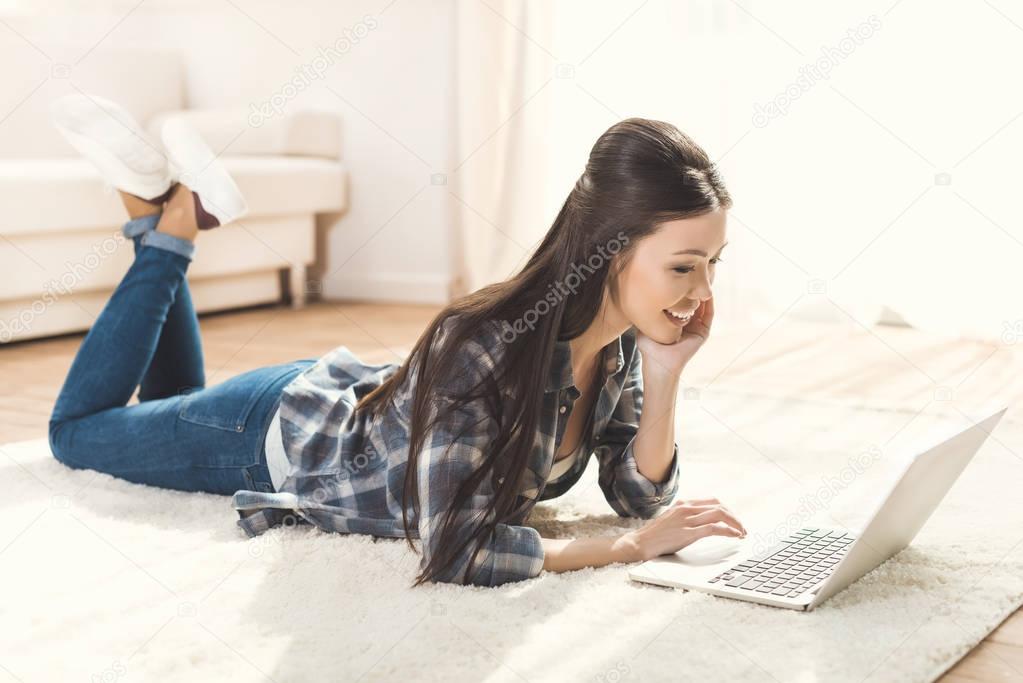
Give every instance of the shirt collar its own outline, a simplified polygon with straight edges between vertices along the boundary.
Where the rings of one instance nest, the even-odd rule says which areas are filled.
[[[549,373],[545,390],[547,392],[558,391],[574,385],[574,380],[571,361],[571,353],[570,340],[556,340]],[[624,357],[620,335],[603,348],[605,366],[609,375],[616,374],[624,365]]]

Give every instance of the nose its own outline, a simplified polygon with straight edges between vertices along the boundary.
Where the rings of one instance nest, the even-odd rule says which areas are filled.
[[[706,270],[702,269],[697,269],[694,273],[702,272],[704,275],[700,277],[690,293],[691,297],[700,301],[701,303],[711,298],[712,294],[712,289],[713,275]]]

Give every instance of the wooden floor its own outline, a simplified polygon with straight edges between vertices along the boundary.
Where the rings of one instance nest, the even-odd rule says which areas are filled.
[[[705,348],[687,371],[686,383],[695,386],[726,386],[753,393],[788,394],[810,399],[869,402],[918,406],[934,398],[936,383],[944,394],[1011,397],[1017,414],[1023,398],[1013,384],[1021,375],[1023,348],[931,339],[896,328],[817,330],[810,336],[775,334],[785,324],[747,334],[723,335]],[[208,386],[255,367],[319,356],[342,343],[369,363],[400,362],[438,309],[433,307],[319,302],[297,312],[282,306],[260,307],[232,313],[205,315],[201,319]],[[83,335],[0,345],[0,443],[45,437],[48,415]],[[1023,681],[1023,612],[1017,611],[940,680],[950,683],[970,681]],[[842,344],[841,362],[834,362],[834,376],[800,372],[811,359],[833,358],[837,342]]]

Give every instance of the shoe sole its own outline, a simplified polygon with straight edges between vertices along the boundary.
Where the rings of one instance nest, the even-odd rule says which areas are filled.
[[[78,152],[95,166],[105,180],[115,188],[144,199],[157,197],[165,193],[174,182],[167,159],[156,142],[151,139],[128,112],[115,103],[94,95],[73,94],[55,100],[51,105],[51,119],[58,130]]]
[[[178,181],[198,195],[203,209],[216,218],[221,226],[246,215],[248,209],[247,202],[231,176],[194,127],[180,119],[170,118],[161,127],[161,136],[172,166],[177,172]]]

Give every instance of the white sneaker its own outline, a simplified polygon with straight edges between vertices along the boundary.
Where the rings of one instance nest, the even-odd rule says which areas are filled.
[[[152,140],[130,114],[118,104],[95,95],[71,94],[54,100],[50,106],[51,119],[58,130],[81,154],[97,168],[105,181],[117,189],[145,200],[158,204],[167,199],[175,182],[167,157],[159,144]]]
[[[247,202],[232,178],[195,128],[180,118],[168,118],[161,127],[161,135],[170,163],[172,171],[180,183],[192,190],[196,208],[196,218],[200,229],[208,229],[226,224],[245,215],[248,210]]]

